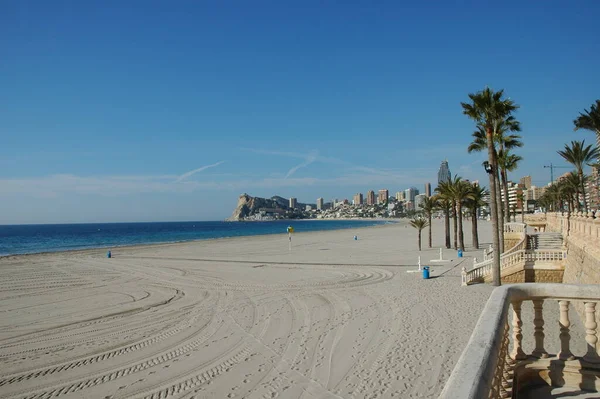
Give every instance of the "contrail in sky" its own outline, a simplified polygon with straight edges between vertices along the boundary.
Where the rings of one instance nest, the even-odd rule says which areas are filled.
[[[179,176],[176,180],[176,182],[179,182],[186,179],[195,174],[203,171],[210,168],[216,167],[224,163],[226,161],[219,161],[219,162],[209,165],[204,166],[187,172]]]
[[[285,178],[286,179],[293,175],[298,169],[305,167],[315,162],[318,156],[318,151],[314,150],[313,149],[306,157],[305,161],[301,164],[297,165],[289,170],[286,175]]]

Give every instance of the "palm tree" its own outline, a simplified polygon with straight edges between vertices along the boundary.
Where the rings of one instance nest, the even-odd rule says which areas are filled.
[[[505,120],[500,121],[498,125],[493,139],[494,143],[494,148],[498,157],[499,153],[522,147],[523,143],[520,135],[512,134],[507,134],[510,132],[516,132],[521,131],[520,123],[512,116],[508,116]],[[484,126],[478,125],[476,131],[472,133],[473,141],[467,149],[469,153],[483,151],[487,149],[487,145],[486,132]],[[502,186],[505,198],[508,196],[508,181],[506,177],[507,171],[499,164],[496,179],[497,179],[498,187]],[[507,201],[502,202],[501,198],[497,198],[497,202],[500,210],[500,220],[510,222],[509,209],[509,205]],[[503,236],[500,243],[502,247]],[[502,178],[502,184],[500,181]]]
[[[580,113],[580,114],[573,122],[575,126],[574,130],[582,129],[591,131],[595,133],[597,141],[597,146],[600,147],[600,98],[595,103],[591,105],[590,110],[584,109],[584,113]],[[600,164],[600,156],[598,161]]]
[[[421,240],[422,230],[428,226],[429,225],[428,221],[422,218],[418,217],[416,217],[410,221],[410,225],[418,230],[418,247],[420,252],[421,250]]]
[[[458,243],[460,250],[465,251],[464,242],[463,224],[462,222],[463,216],[462,211],[464,202],[470,198],[471,194],[471,184],[461,179],[460,177],[456,176],[455,181],[453,185],[453,190],[454,198],[456,206],[456,212],[458,215]]]
[[[587,202],[585,196],[585,188],[583,170],[584,164],[591,165],[594,159],[600,156],[600,151],[598,148],[591,145],[585,146],[585,140],[581,141],[571,141],[571,146],[565,144],[564,150],[558,152],[565,160],[575,166],[581,184],[580,188],[583,201],[584,210],[587,214]],[[576,203],[579,203],[578,199]]]
[[[437,194],[435,197],[438,204],[439,209],[444,213],[445,231],[445,245],[447,249],[451,249],[450,228],[450,214],[452,203],[447,197]],[[438,189],[435,190],[439,193]]]
[[[496,153],[494,143],[494,138],[498,131],[498,127],[505,121],[513,115],[511,114],[519,108],[512,100],[503,98],[504,94],[503,90],[496,92],[486,87],[483,91],[469,95],[470,103],[461,103],[463,110],[463,114],[475,121],[476,125],[484,128],[486,135],[486,141],[488,152],[488,161],[491,168],[489,175],[490,181],[491,200],[490,205],[492,217],[493,237],[493,247],[495,252],[493,270],[493,285],[497,286],[501,285],[500,276],[500,243],[498,213],[496,202],[498,198],[495,185],[496,181],[495,177],[497,170]]]
[[[574,211],[576,205],[578,210],[580,209],[580,190],[581,186],[585,184],[585,176],[583,178],[575,171],[573,171],[568,174],[561,180],[561,184],[560,188],[564,198],[567,202],[568,208],[568,212]]]
[[[438,186],[435,190],[439,199],[441,205],[445,207],[444,211],[445,211],[446,220],[448,220],[446,232],[447,236],[446,244],[447,248],[451,248],[450,242],[449,223],[449,218],[451,213],[453,218],[454,236],[454,248],[457,249],[458,247],[458,225],[457,220],[456,205],[454,199],[453,184],[453,180],[448,181],[440,182]]]
[[[485,188],[482,188],[476,185],[470,185],[470,194],[467,198],[465,202],[465,207],[469,210],[471,215],[472,229],[472,244],[475,249],[479,249],[478,232],[478,212],[480,208],[486,204],[483,198],[489,194]]]
[[[423,211],[428,221],[429,228],[428,233],[428,242],[429,248],[432,248],[432,216],[434,212],[438,208],[437,197],[426,197],[421,204],[421,208]]]

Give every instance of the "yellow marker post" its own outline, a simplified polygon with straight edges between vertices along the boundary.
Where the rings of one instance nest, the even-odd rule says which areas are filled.
[[[288,226],[287,229],[289,241],[289,251],[291,251],[292,247],[292,233],[294,232],[294,228],[292,226]]]

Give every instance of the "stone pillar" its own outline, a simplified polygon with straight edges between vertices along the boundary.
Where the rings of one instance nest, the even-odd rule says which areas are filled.
[[[545,336],[544,331],[543,304],[544,300],[533,300],[534,312],[534,327],[535,348],[532,353],[532,356],[540,358],[547,358],[548,355],[544,348],[544,340]]]
[[[587,352],[582,359],[591,363],[600,363],[600,359],[597,352],[596,346],[598,339],[596,330],[597,326],[595,312],[596,302],[585,302],[585,324],[586,332]]]
[[[511,357],[515,360],[519,360],[524,359],[527,357],[522,348],[522,327],[523,323],[521,317],[521,309],[522,301],[512,301],[513,315],[512,319],[513,333],[513,349],[511,353]]]
[[[558,356],[561,360],[573,360],[574,356],[570,350],[570,332],[569,307],[570,301],[561,300],[563,301],[559,301],[560,314],[559,323],[560,329],[560,333],[561,349]]]

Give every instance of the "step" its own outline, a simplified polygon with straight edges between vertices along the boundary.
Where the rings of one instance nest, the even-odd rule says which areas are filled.
[[[597,392],[583,391],[578,388],[568,387],[562,387],[542,386],[529,389],[517,395],[517,399],[540,399],[563,398],[582,398],[587,399],[598,398],[600,397],[600,393]]]

